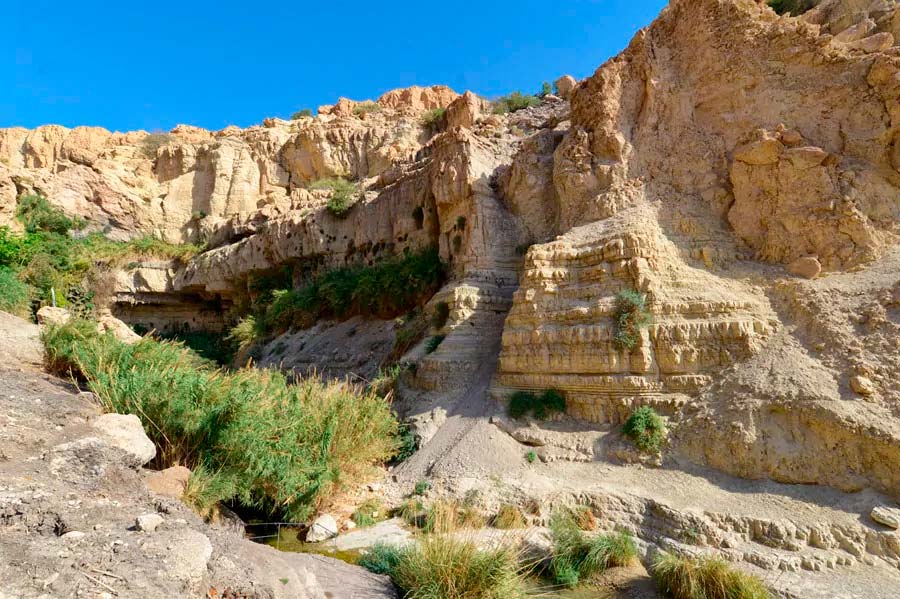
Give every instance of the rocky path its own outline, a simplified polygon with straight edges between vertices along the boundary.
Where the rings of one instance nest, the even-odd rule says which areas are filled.
[[[140,598],[205,597],[374,599],[396,596],[388,579],[322,556],[282,553],[246,540],[237,532],[207,525],[179,501],[150,492],[144,482],[149,441],[133,418],[101,417],[92,395],[76,393],[65,383],[39,371],[40,351],[37,327],[0,312],[0,599],[40,597]],[[142,515],[143,529],[135,523]]]

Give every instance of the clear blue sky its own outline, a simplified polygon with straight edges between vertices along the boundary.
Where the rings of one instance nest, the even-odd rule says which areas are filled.
[[[6,91],[0,95],[0,126],[97,125],[113,130],[168,129],[182,122],[216,130],[230,124],[249,126],[269,116],[287,117],[297,109],[334,102],[341,95],[356,99],[375,98],[389,89],[411,85],[447,84],[458,91],[469,89],[491,98],[518,89],[535,92],[542,82],[567,72],[582,79],[625,46],[638,29],[650,23],[666,3],[662,0],[501,0],[425,2],[291,1],[180,0],[130,1],[0,0],[0,20],[4,25],[0,78]]]

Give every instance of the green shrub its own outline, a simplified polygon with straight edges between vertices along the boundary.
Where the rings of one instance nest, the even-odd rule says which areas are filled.
[[[431,323],[434,329],[439,330],[445,327],[449,318],[450,312],[449,304],[445,301],[441,301],[437,303],[436,302],[433,314],[432,313]]]
[[[534,464],[537,459],[537,454],[532,450],[528,451],[525,455],[526,461],[530,464]]]
[[[358,565],[376,574],[389,576],[392,574],[399,563],[404,550],[399,547],[378,542],[359,558]]]
[[[623,434],[630,438],[641,451],[648,453],[658,453],[666,436],[666,426],[661,416],[651,407],[643,406],[634,411],[625,422],[622,429]]]
[[[98,334],[92,322],[76,321],[64,326],[47,328],[42,335],[47,365],[58,373],[70,373],[84,382],[108,411],[138,415],[159,450],[156,465],[162,467],[178,463],[194,469],[202,465],[217,484],[206,483],[205,497],[222,501],[235,500],[246,506],[301,521],[309,516],[337,489],[369,477],[375,464],[388,460],[397,451],[397,423],[387,403],[374,394],[362,392],[346,383],[325,383],[313,377],[291,386],[279,372],[247,369],[231,373],[220,371],[179,343],[146,339],[129,346],[108,335]]]
[[[221,366],[231,365],[237,350],[236,338],[229,333],[220,333],[208,331],[184,331],[160,335],[162,339],[180,342],[203,358],[211,361]]]
[[[493,104],[493,112],[496,114],[503,114],[515,112],[527,108],[539,105],[541,102],[540,98],[532,95],[525,95],[518,91],[497,99]]]
[[[410,498],[403,502],[399,508],[394,513],[405,521],[405,522],[411,526],[419,526],[423,515],[425,513],[425,509],[421,501],[414,498]]]
[[[229,332],[225,339],[234,349],[236,355],[243,358],[248,356],[256,346],[262,343],[265,337],[265,332],[261,327],[259,322],[254,316],[250,315],[240,320]]]
[[[155,159],[158,153],[158,149],[175,141],[175,138],[170,134],[159,132],[155,132],[147,135],[140,143],[140,148],[144,156],[150,159]]]
[[[64,235],[70,230],[83,227],[83,222],[67,217],[63,211],[51,205],[42,195],[25,195],[19,198],[16,212],[18,220],[23,223],[27,232],[32,233],[43,232]]]
[[[524,575],[519,566],[518,555],[512,549],[505,547],[482,551],[472,542],[444,535],[429,535],[416,544],[401,548],[377,546],[358,563],[376,573],[389,575],[403,597],[410,599],[517,599],[525,596],[525,584]]]
[[[616,295],[616,305],[614,315],[615,325],[613,341],[617,347],[631,350],[636,346],[640,336],[640,330],[650,324],[651,318],[646,308],[646,296],[632,290],[625,290]]]
[[[0,266],[0,311],[4,311],[22,317],[27,316],[30,310],[30,296],[28,286],[18,278],[15,272],[8,267]]]
[[[370,113],[377,112],[381,111],[381,106],[374,102],[370,101],[366,101],[358,104],[353,108],[353,114],[357,116],[363,116]]]
[[[424,113],[421,120],[421,124],[425,127],[436,131],[440,130],[444,122],[446,112],[446,108],[435,108]]]
[[[413,494],[417,496],[421,496],[428,492],[431,488],[431,483],[426,480],[422,480],[415,483]]]
[[[502,504],[497,513],[491,521],[491,525],[495,528],[504,530],[524,528],[526,524],[524,516],[522,512],[517,506],[510,504]]]
[[[296,112],[291,115],[291,120],[297,120],[302,118],[313,117],[313,111],[307,107]]]
[[[553,93],[553,88],[549,82],[545,81],[542,83],[541,90],[536,94],[538,98],[543,98]]]
[[[771,599],[772,595],[760,579],[735,569],[721,559],[706,557],[694,558],[660,551],[654,560],[652,568],[652,574],[661,592],[670,599]]]
[[[560,391],[553,389],[544,390],[539,396],[527,391],[517,391],[510,398],[507,409],[507,413],[511,418],[518,419],[530,414],[539,420],[544,420],[556,413],[564,413],[566,409],[566,403],[564,395]]]
[[[426,341],[425,346],[425,350],[426,354],[430,354],[435,352],[445,339],[445,335],[436,335],[431,337]]]
[[[338,218],[344,218],[360,198],[361,194],[357,184],[339,177],[320,179],[310,184],[308,189],[321,190],[330,190],[332,194],[325,208],[334,216]]]
[[[802,14],[811,9],[814,5],[813,0],[769,0],[768,5],[776,12],[781,15],[788,14],[795,16]]]
[[[351,518],[356,525],[361,528],[368,527],[375,525],[379,520],[383,519],[383,507],[380,500],[373,498],[366,501],[355,510],[351,516]]]
[[[551,518],[550,526],[553,543],[553,553],[550,564],[550,574],[556,583],[571,587],[576,585],[579,581],[596,575],[611,567],[629,565],[636,557],[637,551],[633,540],[625,531],[589,537],[583,531],[575,514],[568,510],[562,510],[554,513]]]
[[[407,312],[427,301],[437,290],[443,282],[446,270],[436,249],[430,248],[418,253],[408,253],[383,260],[372,266],[353,265],[329,271],[314,278],[301,288],[273,293],[274,299],[266,309],[262,327],[268,331],[283,331],[295,326],[311,324],[321,317],[348,318],[355,315],[388,318]]]

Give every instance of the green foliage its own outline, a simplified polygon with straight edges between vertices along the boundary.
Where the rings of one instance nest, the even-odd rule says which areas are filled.
[[[482,551],[472,542],[444,535],[429,535],[416,544],[401,548],[377,546],[358,563],[376,573],[389,575],[405,599],[519,599],[525,596],[524,575],[519,566],[518,554],[506,546]]]
[[[434,353],[444,340],[445,340],[446,336],[444,335],[436,335],[431,337],[426,341],[425,346],[425,350],[426,354]]]
[[[366,101],[358,104],[353,108],[353,114],[360,117],[373,112],[378,112],[381,110],[381,106],[374,102],[370,101]]]
[[[537,96],[521,94],[518,90],[509,95],[498,98],[493,104],[493,112],[496,114],[505,114],[532,107],[539,105],[542,101]]]
[[[211,361],[221,366],[231,365],[238,347],[235,338],[229,333],[221,333],[206,331],[184,331],[159,336],[163,339],[180,342],[203,358]]]
[[[23,223],[27,232],[32,233],[44,232],[65,235],[69,230],[81,228],[84,224],[80,220],[68,218],[63,211],[51,205],[42,195],[25,195],[19,198],[16,213],[17,218]]]
[[[524,528],[526,524],[524,516],[522,512],[517,506],[510,504],[502,504],[497,513],[492,520],[491,524],[494,528],[506,530]]]
[[[426,480],[422,480],[415,483],[413,494],[417,496],[421,496],[428,492],[431,488],[431,483]]]
[[[616,295],[616,306],[614,314],[615,326],[613,341],[617,347],[631,350],[636,346],[640,336],[640,330],[650,324],[651,318],[646,308],[646,296],[633,290],[624,290]]]
[[[155,132],[148,135],[140,142],[140,149],[146,158],[155,159],[160,148],[173,142],[174,138],[170,134],[159,132]]]
[[[291,120],[297,120],[303,118],[310,117],[314,116],[312,110],[308,108],[304,108],[296,112],[291,115]]]
[[[425,302],[440,287],[445,275],[445,268],[435,248],[418,253],[409,253],[383,260],[372,266],[353,265],[329,271],[316,277],[299,289],[275,292],[273,301],[266,310],[262,327],[269,331],[281,331],[311,323],[322,317],[348,318],[355,315],[389,318],[408,311]]]
[[[531,464],[535,463],[537,459],[537,455],[532,449],[525,454],[525,458],[528,463]]]
[[[742,572],[733,568],[721,559],[706,557],[694,558],[660,551],[654,560],[652,574],[661,592],[670,599],[771,599],[772,595],[759,578]]]
[[[4,311],[22,317],[28,316],[30,306],[30,298],[29,289],[27,285],[18,279],[15,272],[9,268],[4,266],[0,266],[0,311]]]
[[[379,520],[383,519],[383,507],[381,503],[378,499],[373,498],[366,501],[355,510],[351,516],[351,518],[356,525],[361,528],[368,527],[375,525]]]
[[[257,318],[251,315],[240,320],[229,332],[225,339],[234,349],[237,356],[242,357],[246,357],[256,346],[262,342],[266,334]]]
[[[544,420],[556,413],[564,413],[566,409],[566,403],[564,395],[560,391],[553,389],[549,389],[544,391],[539,395],[526,391],[517,391],[510,398],[507,409],[508,414],[511,418],[519,419],[529,414],[539,420]]]
[[[666,435],[666,426],[661,416],[651,407],[643,406],[634,411],[625,422],[622,429],[623,434],[630,438],[641,451],[648,453],[658,453]]]
[[[422,125],[435,131],[438,131],[443,125],[447,108],[435,108],[424,113],[421,120]]]
[[[768,5],[776,12],[781,15],[788,14],[794,16],[802,14],[811,9],[814,6],[812,0],[769,0]]]
[[[396,511],[396,515],[403,519],[409,526],[418,526],[420,522],[425,509],[421,501],[414,498],[408,498]]]
[[[396,454],[392,457],[392,462],[396,464],[404,462],[416,452],[418,448],[418,440],[412,428],[406,424],[400,424],[398,432],[398,448]]]
[[[358,565],[376,574],[390,576],[399,563],[405,551],[399,547],[378,542],[365,554],[358,560]]]
[[[635,559],[637,553],[633,539],[625,532],[611,533],[590,537],[584,533],[575,514],[568,510],[562,510],[554,513],[551,518],[550,526],[553,543],[553,553],[550,564],[549,573],[556,583],[570,587],[575,586],[579,581],[597,575],[610,567],[627,565]]]
[[[427,508],[423,530],[427,533],[434,533],[443,534],[452,532],[458,529],[459,525],[459,508],[455,502],[447,501],[436,501]]]
[[[341,177],[333,177],[320,179],[311,183],[308,189],[319,190],[330,190],[332,194],[326,206],[327,210],[334,216],[341,219],[347,215],[358,200],[361,194],[357,184]]]
[[[542,82],[541,90],[536,94],[538,98],[543,98],[553,93],[553,89],[550,83],[546,81]]]
[[[449,318],[450,312],[449,304],[445,301],[441,301],[437,303],[436,302],[433,314],[432,313],[431,323],[434,329],[439,330],[444,328]]]
[[[365,393],[347,384],[310,378],[291,386],[279,372],[248,369],[226,374],[179,343],[146,339],[129,346],[108,335],[98,334],[92,322],[76,320],[68,325],[46,329],[42,335],[47,365],[56,372],[69,373],[83,381],[109,411],[138,415],[158,449],[157,466],[163,467],[178,463],[194,469],[204,466],[207,479],[203,486],[203,502],[236,500],[243,505],[296,520],[306,519],[337,489],[370,476],[374,465],[390,458],[397,451],[397,423],[385,401],[371,393]]]

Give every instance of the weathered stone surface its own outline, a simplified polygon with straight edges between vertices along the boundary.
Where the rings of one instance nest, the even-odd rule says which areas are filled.
[[[160,495],[177,499],[181,499],[192,472],[187,468],[183,466],[173,466],[163,470],[157,471],[145,471],[144,476],[144,480],[148,488],[153,492]]]
[[[148,438],[138,417],[134,415],[115,414],[111,413],[102,415],[92,422],[92,426],[106,439],[132,457],[136,465],[142,466],[150,462],[156,455],[156,448],[152,441]]]
[[[136,529],[143,532],[152,533],[163,523],[164,519],[159,514],[151,513],[138,516],[135,520],[135,525]]]
[[[874,521],[894,529],[900,528],[900,509],[896,508],[882,506],[878,506],[873,508],[870,515]]]
[[[563,75],[555,81],[555,85],[558,95],[564,99],[569,99],[577,84],[577,80],[570,75]]]
[[[815,257],[800,257],[789,265],[788,269],[790,273],[804,278],[811,279],[816,278],[821,273],[822,267],[820,261]]]
[[[37,317],[38,324],[48,326],[56,326],[65,324],[71,320],[71,315],[67,309],[48,306],[44,306],[38,310],[36,315]]]
[[[322,514],[317,517],[310,525],[309,529],[306,535],[306,541],[313,543],[324,541],[337,536],[340,531],[335,518],[329,514]]]

